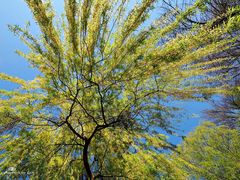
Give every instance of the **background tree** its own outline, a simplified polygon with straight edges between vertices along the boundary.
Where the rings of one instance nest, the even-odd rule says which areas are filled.
[[[240,48],[239,29],[237,28],[230,32],[229,32],[231,36],[238,37],[238,39],[232,44],[230,48],[204,58],[203,61],[208,61],[214,58],[225,58],[225,61],[220,62],[222,66],[225,66],[221,70],[213,72],[217,75],[222,74],[226,77],[227,81],[225,83],[229,83],[230,87],[229,93],[216,99],[215,97],[209,101],[213,104],[213,108],[205,112],[207,119],[211,119],[214,122],[219,125],[225,125],[231,128],[239,128],[239,114],[240,110],[239,101],[240,67],[240,59],[239,61],[240,53]],[[212,25],[212,29],[213,28],[220,26],[230,20],[232,18],[227,18],[230,14],[228,13],[229,9],[236,8],[240,6],[240,1],[236,0],[210,0],[205,3],[206,6],[197,14],[192,15],[186,18],[182,24],[174,33],[181,31],[182,32],[186,31],[192,27],[197,24],[205,24],[209,21],[215,19]],[[163,6],[166,13],[174,12],[172,14],[173,17],[185,9],[185,8],[194,3],[194,1],[191,0],[187,1],[180,2],[176,1],[162,1],[164,2]],[[240,12],[233,11],[230,16],[238,16]],[[211,66],[219,66],[219,61],[215,64],[211,64]]]
[[[205,122],[186,138],[182,144],[178,148],[179,154],[175,154],[172,156],[175,163],[178,164],[179,168],[186,172],[188,175],[188,177],[196,178],[217,179],[238,179],[240,176],[239,165],[240,167],[239,160],[240,157],[239,152],[240,148],[239,144],[240,136],[238,130],[231,130],[224,126],[219,126],[219,127],[214,124],[209,122]]]
[[[231,13],[240,10],[236,8],[228,11],[231,20],[222,25],[212,29],[214,21],[194,27],[185,32],[174,37],[169,35],[190,15],[195,13],[204,6],[204,1],[199,1],[178,15],[172,23],[166,24],[161,24],[162,19],[154,21],[150,18],[151,10],[158,4],[153,0],[144,0],[137,4],[129,11],[129,1],[65,0],[65,12],[60,19],[56,17],[50,1],[32,0],[25,0],[31,10],[42,34],[36,38],[29,33],[28,27],[10,26],[11,30],[29,47],[29,53],[17,52],[28,60],[31,65],[39,70],[40,74],[33,81],[27,81],[1,73],[0,79],[9,81],[18,84],[18,88],[12,91],[1,90],[1,97],[0,114],[2,118],[0,124],[1,134],[1,162],[0,171],[4,173],[9,167],[13,167],[20,171],[33,172],[35,177],[60,177],[63,173],[66,177],[86,175],[91,179],[105,177],[129,176],[136,177],[132,172],[116,165],[109,166],[118,161],[127,161],[126,165],[127,169],[134,166],[130,159],[139,157],[139,162],[149,160],[148,166],[154,163],[154,157],[166,148],[172,148],[161,136],[157,129],[161,128],[171,133],[172,129],[169,119],[172,108],[166,106],[165,101],[180,99],[201,99],[201,94],[210,94],[224,91],[224,84],[219,82],[217,86],[209,87],[209,83],[217,82],[224,79],[221,75],[212,77],[208,73],[220,70],[221,66],[214,67],[208,65],[224,60],[220,58],[212,58],[207,63],[198,60],[228,48],[228,45],[236,41],[236,37],[229,36],[229,32],[239,27],[239,16],[232,17]],[[156,177],[162,176],[158,172],[165,171],[164,167],[146,166],[147,170],[143,169],[139,170],[139,176],[144,172],[146,177],[153,172]],[[146,23],[152,20],[155,23]]]
[[[218,125],[225,125],[230,128],[232,129],[236,129],[240,130],[240,91],[238,86],[233,88],[232,89],[232,93],[229,95],[224,96],[222,99],[222,101],[213,102],[213,107],[215,107],[211,109],[206,112],[208,117],[209,117]]]

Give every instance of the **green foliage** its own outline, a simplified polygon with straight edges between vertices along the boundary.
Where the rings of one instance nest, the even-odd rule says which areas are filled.
[[[197,1],[195,5],[176,17],[174,22],[163,26],[145,25],[152,10],[158,4],[153,0],[144,0],[137,4],[129,11],[129,1],[101,0],[65,0],[65,13],[58,19],[55,14],[50,1],[32,0],[25,0],[32,12],[42,34],[35,38],[27,29],[16,26],[9,27],[29,48],[29,53],[17,52],[22,56],[34,67],[40,71],[40,75],[33,80],[27,82],[18,78],[0,73],[0,79],[10,81],[19,85],[18,89],[11,91],[1,90],[0,110],[1,120],[1,159],[0,172],[5,173],[9,167],[14,167],[17,171],[32,172],[34,177],[42,178],[77,177],[85,174],[90,178],[107,176],[112,177],[119,176],[133,178],[159,177],[169,179],[174,179],[182,177],[181,170],[171,164],[167,158],[159,154],[166,148],[172,148],[155,129],[160,128],[170,131],[171,125],[168,119],[172,114],[172,108],[165,107],[165,101],[177,99],[200,99],[202,94],[210,94],[218,92],[224,92],[224,87],[210,87],[209,83],[218,82],[223,76],[212,77],[208,74],[222,68],[208,66],[212,63],[224,61],[224,59],[213,59],[207,63],[199,61],[209,55],[226,49],[228,44],[235,42],[236,39],[226,34],[238,25],[235,18],[222,26],[211,29],[212,21],[203,26],[197,26],[182,34],[175,36],[169,36],[186,17],[195,13],[198,8],[202,8],[204,1]],[[137,168],[133,160],[143,165]],[[129,171],[132,167],[135,171]]]
[[[182,169],[189,177],[193,177],[217,180],[220,179],[230,179],[228,180],[238,179],[240,176],[240,170],[239,172],[240,165],[239,161],[240,157],[239,150],[240,152],[240,147],[239,143],[240,139],[240,135],[238,130],[231,130],[224,126],[217,126],[209,122],[205,122],[186,138],[182,144],[177,149],[180,154],[176,154],[172,155],[172,160],[178,164],[178,168]]]

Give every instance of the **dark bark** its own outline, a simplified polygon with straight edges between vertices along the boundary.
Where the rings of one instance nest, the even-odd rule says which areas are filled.
[[[88,160],[88,148],[90,144],[90,140],[86,140],[84,145],[83,154],[83,161],[84,167],[86,171],[88,178],[92,180],[94,179],[94,177],[91,170]]]

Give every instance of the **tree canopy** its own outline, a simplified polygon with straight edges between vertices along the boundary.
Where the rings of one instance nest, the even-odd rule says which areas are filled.
[[[230,89],[229,89],[227,94],[216,99],[215,97],[210,100],[211,104],[213,104],[213,108],[205,112],[208,117],[206,118],[213,121],[219,125],[226,125],[231,128],[239,128],[239,118],[240,108],[239,101],[240,67],[239,60],[240,54],[240,50],[239,29],[237,28],[234,30],[228,32],[230,36],[238,37],[238,40],[231,44],[228,49],[212,54],[201,60],[208,61],[213,58],[226,58],[226,60],[221,62],[214,63],[210,66],[219,66],[219,63],[225,67],[215,72],[212,73],[216,74],[224,74],[227,80],[225,83],[229,84]],[[191,28],[196,24],[205,24],[209,21],[214,20],[213,28],[220,25],[225,23],[232,18],[228,18],[229,14],[226,12],[231,8],[236,7],[240,5],[240,0],[210,0],[205,2],[206,3],[205,10],[197,14],[187,18],[182,23],[176,31],[177,32],[181,31],[182,32],[186,31]],[[173,16],[175,16],[181,12],[179,9],[183,9],[189,6],[189,2],[191,5],[195,1],[170,1],[164,0],[164,6],[166,10],[166,13],[173,12]],[[235,11],[231,16],[238,16],[238,13]]]
[[[237,179],[240,177],[240,173],[239,169],[240,165],[239,161],[240,157],[239,151],[240,147],[239,145],[240,135],[238,130],[233,130],[229,129],[225,126],[219,126],[219,127],[214,124],[209,122],[206,122],[200,126],[191,134],[186,138],[183,144],[178,147],[179,154],[175,154],[172,156],[176,164],[178,165],[180,169],[184,170],[188,177],[193,177],[209,179]]]
[[[229,8],[226,16],[230,20],[213,28],[216,18],[204,24],[198,24],[183,32],[172,34],[186,18],[205,10],[205,0],[199,0],[182,12],[177,15],[172,22],[165,21],[170,16],[162,16],[155,19],[151,16],[159,2],[152,0],[143,0],[133,6],[130,2],[123,0],[119,1],[113,0],[65,0],[65,11],[60,17],[55,13],[50,1],[34,0],[24,0],[30,9],[41,31],[41,35],[35,37],[29,31],[27,26],[22,28],[17,25],[10,26],[10,30],[14,32],[30,49],[27,53],[16,51],[19,55],[23,57],[35,68],[39,69],[39,75],[33,81],[28,81],[6,74],[0,73],[0,79],[16,83],[19,87],[11,91],[1,90],[0,111],[1,153],[0,170],[3,174],[8,171],[9,167],[14,168],[21,172],[31,172],[36,177],[42,178],[77,177],[85,175],[90,179],[106,177],[120,177],[133,179],[141,177],[162,177],[172,179],[181,176],[180,170],[161,154],[166,149],[173,149],[172,145],[167,142],[165,137],[160,133],[159,128],[173,134],[174,126],[171,122],[173,112],[178,108],[166,106],[166,101],[192,99],[201,100],[204,96],[216,93],[226,93],[225,77],[221,74],[216,76],[210,74],[223,68],[221,64],[226,58],[213,57],[208,61],[200,61],[210,55],[225,50],[238,38],[229,34],[239,28],[240,24],[239,7]],[[209,66],[218,62],[220,66]],[[134,162],[143,164],[138,167]]]

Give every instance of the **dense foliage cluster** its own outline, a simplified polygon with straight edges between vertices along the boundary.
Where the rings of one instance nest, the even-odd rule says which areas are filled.
[[[239,169],[240,165],[239,161],[240,157],[239,151],[240,147],[239,143],[240,139],[240,135],[238,130],[233,130],[229,129],[225,126],[220,126],[218,127],[210,122],[206,122],[201,126],[196,129],[194,133],[190,134],[185,140],[182,145],[178,147],[179,154],[172,155],[173,161],[188,175],[185,177],[193,177],[209,179],[238,179],[240,176],[240,171]]]

